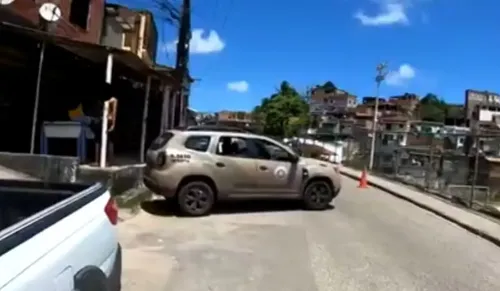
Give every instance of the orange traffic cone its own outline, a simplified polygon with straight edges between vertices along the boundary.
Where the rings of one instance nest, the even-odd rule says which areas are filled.
[[[358,188],[368,188],[367,173],[366,168],[362,170],[361,176],[359,182]]]

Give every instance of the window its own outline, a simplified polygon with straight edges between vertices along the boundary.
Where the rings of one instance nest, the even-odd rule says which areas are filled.
[[[187,138],[184,144],[185,148],[197,151],[203,152],[207,151],[210,144],[211,137],[209,136],[198,136],[194,135],[196,136],[191,136]]]
[[[262,139],[255,139],[257,138],[248,139],[240,137],[222,136],[217,145],[217,149],[216,153],[219,155],[229,156],[243,158],[270,160],[283,161],[290,161],[292,157],[290,153],[281,147],[275,144]]]
[[[71,0],[69,20],[71,23],[81,28],[82,29],[87,30],[88,26],[90,7],[90,0]]]
[[[248,140],[244,138],[238,137],[226,136],[222,136],[219,140],[217,144],[216,154],[220,155],[237,157],[246,158],[250,158],[254,157],[253,151],[251,151],[249,147]]]
[[[170,139],[174,136],[174,134],[168,131],[167,131],[154,140],[150,147],[151,150],[155,150],[159,149],[167,144]]]
[[[252,139],[252,141],[255,145],[257,152],[257,156],[254,158],[260,159],[280,161],[290,161],[292,157],[291,157],[290,153],[283,148],[277,145],[266,140],[260,139]]]
[[[132,32],[124,32],[123,35],[123,47],[125,47],[132,48],[134,43],[134,33]]]

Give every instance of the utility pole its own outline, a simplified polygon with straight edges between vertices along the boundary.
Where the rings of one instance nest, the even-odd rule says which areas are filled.
[[[377,129],[378,115],[379,98],[380,84],[384,81],[387,74],[387,63],[381,63],[377,65],[376,70],[377,74],[375,80],[376,84],[375,105],[374,114],[372,124],[372,135],[370,152],[369,169],[371,171],[373,167],[375,150],[376,138]]]
[[[474,165],[472,178],[471,185],[471,189],[468,204],[470,208],[472,208],[474,204],[475,196],[475,190],[477,182],[476,182],[478,175],[479,164],[480,152],[480,142],[479,133],[480,131],[479,122],[476,122],[474,125],[473,131],[472,131],[474,139],[475,148]]]
[[[188,67],[189,61],[189,47],[191,36],[191,0],[183,0],[183,1],[180,19],[179,32],[177,47],[175,74],[175,79],[177,83],[174,90],[172,92],[174,98],[178,98],[180,111],[179,120],[179,125],[184,126],[186,122],[186,110],[189,96],[186,93],[186,87],[188,83],[189,71]]]

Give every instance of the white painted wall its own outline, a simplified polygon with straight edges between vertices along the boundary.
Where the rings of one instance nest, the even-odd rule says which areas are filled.
[[[327,143],[316,140],[311,139],[299,138],[295,137],[293,138],[286,138],[283,140],[286,144],[287,143],[293,140],[297,141],[302,144],[306,144],[319,146],[320,147],[331,153],[330,160],[330,162],[333,162],[341,164],[342,163],[343,151],[343,142],[339,142]]]
[[[500,116],[500,113],[500,112],[496,111],[484,110],[480,110],[479,113],[479,121],[493,121],[494,117],[495,116],[499,116],[498,119]]]

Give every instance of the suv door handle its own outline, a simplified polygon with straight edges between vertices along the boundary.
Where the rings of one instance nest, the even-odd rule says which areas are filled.
[[[258,167],[260,168],[259,169],[263,171],[265,171],[269,168],[266,166],[262,165]]]
[[[225,167],[225,164],[221,162],[217,162],[216,165],[218,167]]]

